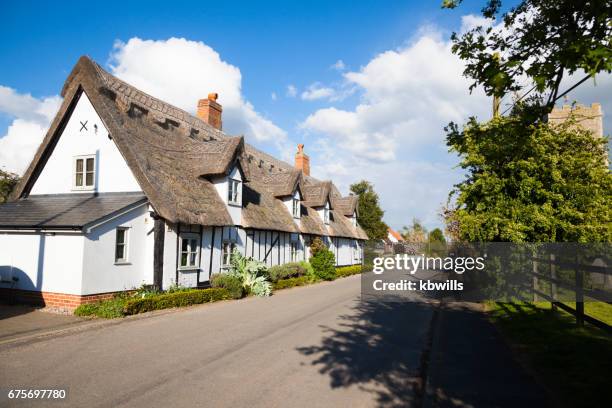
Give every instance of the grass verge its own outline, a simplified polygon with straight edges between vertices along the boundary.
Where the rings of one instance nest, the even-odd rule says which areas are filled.
[[[541,302],[535,303],[509,303],[491,302],[486,305],[491,318],[511,344],[513,348],[547,387],[555,392],[559,400],[566,402],[568,406],[583,407],[605,406],[610,401],[608,388],[612,371],[612,337],[601,330],[587,326],[580,328],[576,326],[574,317],[568,313],[551,311],[550,303]],[[595,303],[590,304],[591,313],[594,308]]]

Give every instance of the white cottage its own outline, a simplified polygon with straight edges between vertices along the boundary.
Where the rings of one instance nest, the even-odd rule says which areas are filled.
[[[111,75],[87,57],[82,57],[72,71],[62,90],[64,101],[36,155],[13,194],[12,201],[0,206],[0,295],[54,306],[73,307],[146,284],[166,288],[172,285],[195,287],[207,286],[211,275],[227,269],[233,248],[270,266],[309,258],[308,244],[313,237],[321,237],[335,254],[337,265],[360,264],[363,258],[363,241],[368,238],[357,222],[357,197],[343,197],[331,181],[322,182],[311,177],[309,160],[300,144],[294,166],[274,158],[245,143],[242,137],[231,137],[222,132],[222,108],[215,93],[200,101],[195,116],[144,93]]]

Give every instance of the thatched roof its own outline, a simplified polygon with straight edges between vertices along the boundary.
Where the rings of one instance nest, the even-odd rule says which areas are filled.
[[[359,227],[355,228],[345,218],[344,202],[331,182],[321,182],[311,177],[304,177],[288,163],[279,160],[245,143],[243,137],[229,136],[189,113],[145,93],[113,76],[87,57],[81,57],[62,88],[63,103],[33,160],[13,194],[13,198],[26,198],[54,148],[64,126],[82,93],[88,96],[155,211],[168,221],[209,226],[234,225],[225,205],[212,183],[213,177],[225,174],[238,163],[243,171],[244,183],[243,227],[323,235],[364,238],[365,234]],[[305,209],[299,227],[278,197],[291,195],[298,185],[303,195]],[[332,218],[337,219],[327,232],[320,218],[310,207],[323,205],[328,198],[334,203],[341,203]]]

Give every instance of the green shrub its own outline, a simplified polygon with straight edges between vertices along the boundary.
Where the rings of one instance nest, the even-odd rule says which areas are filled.
[[[296,277],[285,279],[280,280],[272,284],[274,289],[275,290],[283,289],[298,286],[303,286],[308,284],[312,281],[309,276],[299,276],[301,277]]]
[[[137,299],[131,299],[126,302],[123,310],[123,314],[130,315],[169,308],[180,307],[217,301],[231,298],[229,291],[224,288],[211,288],[209,289],[200,290],[196,289],[184,290],[172,293],[167,293],[149,297]]]
[[[333,280],[336,278],[335,263],[335,258],[334,253],[327,249],[323,249],[325,250],[320,250],[314,255],[310,258],[310,262],[314,270],[315,275],[318,279],[327,280]]]
[[[239,278],[242,283],[243,287],[247,293],[263,297],[270,296],[272,290],[272,286],[268,279],[268,275],[267,266],[263,263],[251,257],[245,257],[236,249],[232,252],[230,262],[231,266],[228,273]]]
[[[239,299],[243,297],[245,293],[242,282],[239,277],[225,273],[219,273],[211,276],[211,286],[214,288],[222,288],[226,289],[229,293],[232,299]]]
[[[362,266],[360,265],[354,265],[350,266],[347,266],[336,268],[336,276],[339,277],[345,277],[350,276],[356,274],[360,274],[362,271]]]
[[[94,303],[80,305],[75,309],[74,314],[78,316],[94,316],[104,318],[116,318],[124,316],[123,309],[127,300],[127,295],[118,295],[112,299],[101,301]]]
[[[298,262],[288,263],[271,267],[268,271],[268,274],[270,281],[275,282],[281,280],[303,276],[313,276],[314,274],[312,267],[308,262],[302,261]]]

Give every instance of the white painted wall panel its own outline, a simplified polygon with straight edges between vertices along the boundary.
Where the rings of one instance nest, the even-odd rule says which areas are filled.
[[[81,193],[85,190],[73,190],[74,164],[74,157],[84,155],[96,155],[96,160],[95,164],[96,172],[94,191],[102,192],[142,191],[115,144],[113,140],[108,138],[108,132],[86,94],[83,92],[60,138],[43,170],[31,190],[31,194]],[[87,130],[83,129],[81,122],[86,123]]]
[[[83,270],[83,294],[92,294],[135,289],[144,284],[152,284],[152,250],[147,246],[152,245],[152,240],[147,237],[147,232],[153,227],[153,219],[149,217],[148,205],[143,205],[119,217],[92,229],[90,233],[86,234]],[[116,227],[128,227],[127,263],[115,263]]]
[[[14,287],[19,289],[74,294],[78,295],[82,294],[81,289],[84,242],[84,238],[82,234],[42,233],[0,233],[0,274],[3,281],[11,281],[13,276],[19,279]],[[11,283],[1,283],[0,287],[11,287]]]

